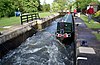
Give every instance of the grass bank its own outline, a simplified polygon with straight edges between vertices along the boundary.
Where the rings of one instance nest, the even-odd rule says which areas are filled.
[[[20,17],[14,17],[16,16],[12,17],[8,17],[10,18],[5,17],[0,19],[0,25],[1,27],[5,26],[9,26],[13,25],[20,24]]]
[[[88,23],[88,17],[84,15],[81,15],[81,19],[84,20],[85,24],[89,27],[87,28],[96,29],[100,29],[100,23],[97,23],[93,20],[90,21],[90,23]],[[100,34],[96,33],[94,33],[98,40],[100,40]]]
[[[84,15],[81,15],[81,19],[84,20],[85,24],[90,28],[92,29],[93,27],[93,29],[100,28],[100,23],[98,23],[93,20],[91,20],[89,24],[88,19],[88,17]]]
[[[2,28],[2,27],[6,26],[19,25],[20,25],[20,17],[14,17],[16,16],[12,17],[8,17],[10,18],[6,17],[0,18],[0,31],[6,30]],[[48,16],[52,14],[53,14],[55,13],[45,12],[40,12],[39,14],[40,18],[42,18]]]
[[[55,14],[55,12],[50,13],[52,12],[40,12],[39,14],[40,18],[43,18],[50,15]]]
[[[100,34],[96,33],[94,33],[98,40],[100,41]]]

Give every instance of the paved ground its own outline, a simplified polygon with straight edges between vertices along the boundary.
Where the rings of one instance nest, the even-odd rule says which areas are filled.
[[[80,65],[100,65],[100,41],[97,40],[95,36],[92,32],[91,29],[87,28],[87,26],[85,25],[83,20],[79,18],[75,19],[75,24],[79,23],[78,24],[80,25],[76,26],[76,30],[77,34],[76,32],[77,38],[77,50],[78,50],[77,54],[78,60],[77,64]],[[81,46],[81,42],[85,40],[86,41],[87,41],[86,45],[85,46]]]

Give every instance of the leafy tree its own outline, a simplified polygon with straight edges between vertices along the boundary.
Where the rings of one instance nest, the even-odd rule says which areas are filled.
[[[13,12],[14,8],[13,10],[13,5],[12,5],[10,0],[0,0],[0,17],[7,16],[7,17],[15,15],[14,14]]]
[[[43,4],[42,7],[42,11],[46,12],[44,11],[50,11],[50,4]]]
[[[77,7],[80,7],[82,9],[86,9],[87,5],[89,5],[89,3],[94,2],[98,3],[98,0],[76,0],[76,2],[75,2]]]
[[[39,10],[41,10],[40,0],[12,0],[13,3],[15,7],[14,7],[17,11],[18,9],[22,12],[31,12]]]
[[[98,2],[99,6],[98,4],[98,10],[100,10],[100,2]]]
[[[58,8],[56,8],[57,9],[61,10],[62,12],[66,7],[67,1],[65,0],[54,0],[54,2],[57,2],[52,4],[54,5],[52,6],[55,8],[55,6],[54,4],[56,4],[56,7],[58,6]]]
[[[40,4],[40,0],[37,0],[38,4],[39,2],[38,11],[42,11],[42,5]]]
[[[55,13],[56,12],[60,10],[60,7],[58,3],[57,2],[53,2],[52,5],[52,9]]]
[[[12,3],[13,7],[15,11],[19,11],[18,10],[22,12],[24,11],[23,6],[23,1],[25,0],[10,0]]]
[[[23,8],[25,12],[34,12],[39,10],[37,9],[39,5],[38,1],[36,0],[24,0],[23,4]]]
[[[19,10],[20,11],[24,13],[25,12],[34,12],[40,10],[41,10],[40,0],[0,0],[0,17],[8,16],[6,17],[14,16],[14,12]]]
[[[59,7],[61,11],[65,9],[67,4],[66,0],[59,0],[58,3],[60,7]]]
[[[54,0],[54,2],[58,3],[59,9],[60,10],[62,11],[66,9],[72,10],[71,9],[73,5],[74,4],[72,0]],[[52,6],[55,7],[55,6],[56,5]]]

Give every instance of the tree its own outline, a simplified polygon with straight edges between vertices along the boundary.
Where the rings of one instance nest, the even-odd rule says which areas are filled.
[[[23,13],[26,12],[34,12],[40,10],[40,1],[38,0],[0,0],[0,17],[8,16],[6,17],[14,16],[14,12],[19,10],[20,11]]]
[[[66,8],[67,1],[65,0],[55,0],[53,1],[57,3],[53,3],[57,5],[56,6],[60,7],[58,9],[62,11]],[[55,6],[56,5],[52,6],[55,7]]]
[[[15,7],[18,11],[18,9],[22,12],[34,12],[40,10],[41,10],[40,0],[13,0]]]
[[[14,15],[13,10],[14,12],[13,6],[10,0],[0,0],[0,17],[7,16],[7,17],[12,16]]]
[[[86,9],[87,5],[89,5],[89,3],[94,2],[98,3],[98,0],[76,0],[76,2],[75,2],[77,7],[80,7],[82,9]]]
[[[23,1],[25,0],[10,0],[12,3],[13,7],[15,11],[19,11],[18,10],[22,12],[24,11],[23,6]]]
[[[57,2],[53,2],[52,5],[52,9],[55,13],[56,12],[60,10],[60,7],[58,3]]]
[[[37,0],[38,4],[39,2],[38,11],[42,11],[42,5],[40,4],[40,0]]]
[[[38,11],[38,8],[39,4],[37,0],[24,0],[23,5],[24,7],[23,8],[25,12],[34,12]]]
[[[42,11],[47,12],[45,11],[50,11],[50,4],[43,4],[42,7]]]

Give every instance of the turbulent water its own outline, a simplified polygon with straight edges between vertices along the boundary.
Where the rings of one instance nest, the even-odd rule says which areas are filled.
[[[5,55],[1,61],[1,64],[4,65],[73,65],[73,57],[72,59],[73,51],[72,46],[65,47],[65,46],[56,39],[54,34],[55,34],[57,23],[55,20],[51,25],[51,26],[48,27],[44,30],[37,33],[31,37],[29,38],[16,49],[12,50],[6,55]]]

